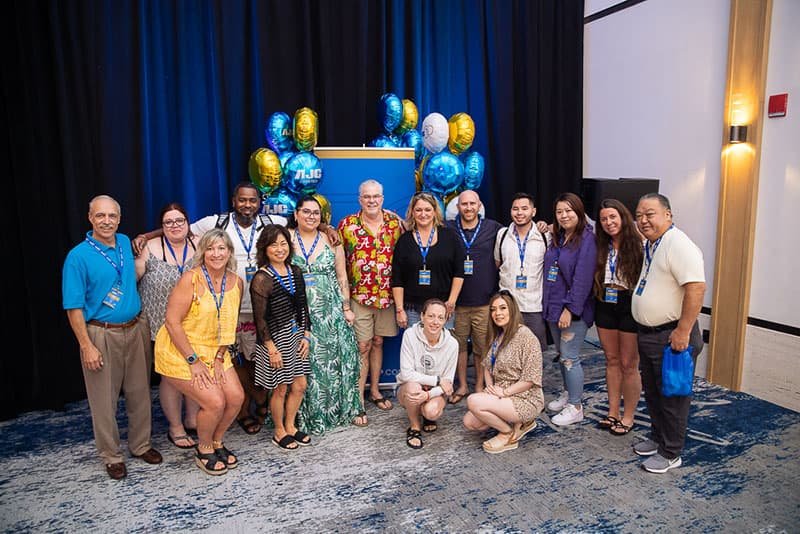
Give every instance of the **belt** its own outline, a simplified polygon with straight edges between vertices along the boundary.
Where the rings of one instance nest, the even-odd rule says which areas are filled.
[[[656,326],[647,326],[637,323],[638,332],[643,333],[656,333],[665,331],[670,330],[674,330],[678,326],[679,322],[677,320],[671,322]]]
[[[122,329],[130,327],[136,324],[138,320],[139,316],[138,315],[129,321],[124,323],[113,323],[98,321],[93,319],[86,322],[91,325],[96,326],[107,329]]]

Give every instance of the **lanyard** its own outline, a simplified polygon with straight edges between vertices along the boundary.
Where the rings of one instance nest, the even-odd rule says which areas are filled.
[[[252,248],[255,234],[255,230],[256,224],[254,220],[251,226],[251,230],[249,240],[249,244],[245,244],[245,240],[243,235],[237,222],[235,212],[232,216],[233,223],[239,238],[244,248],[247,255],[247,259],[250,260],[250,252]]]
[[[467,240],[461,225],[461,219],[459,216],[457,219],[457,228],[461,238],[466,248],[466,254],[469,258],[470,249],[472,245],[477,237],[481,227],[482,220],[479,216],[478,223],[475,229],[474,233],[472,237],[469,241]]]
[[[608,264],[611,275],[611,282],[615,281],[615,275],[617,263],[617,253],[612,244],[610,242],[609,247],[608,260]]]
[[[202,271],[206,279],[207,285],[216,306],[218,323],[218,333],[217,335],[218,341],[221,337],[221,325],[220,312],[224,299],[226,287],[227,273],[223,273],[223,276],[221,284],[221,289],[218,297],[215,291],[213,283],[205,265],[201,265]]]
[[[303,241],[297,229],[295,229],[295,235],[302,253],[305,259],[307,269],[310,269],[310,257],[314,252],[319,240],[321,232],[317,231],[316,236],[312,245],[308,253],[306,252]]]
[[[494,369],[496,360],[497,353],[497,349],[503,337],[503,333],[502,333],[493,340],[491,347],[491,353],[490,357],[491,369],[492,374],[494,373]]]
[[[514,225],[513,231],[517,244],[520,260],[520,273],[522,274],[524,271],[524,259],[526,251],[528,237],[532,229],[532,226],[527,232],[523,241],[521,242],[519,234],[518,234],[516,225]]]
[[[187,253],[189,245],[188,239],[186,239],[182,257],[181,263],[179,264],[175,253],[168,239],[163,238],[167,247],[173,258],[180,273],[182,274],[186,263]]]
[[[428,254],[435,231],[435,228],[432,228],[426,245],[425,247],[422,246],[420,233],[417,229],[415,232],[416,238],[420,252],[423,262],[423,269],[427,268],[426,267],[426,258]]]
[[[93,239],[91,239],[87,236],[85,240],[91,246],[100,254],[105,258],[110,265],[114,268],[118,275],[117,280],[121,282],[122,273],[124,265],[124,259],[123,252],[121,244],[118,244],[118,254],[120,265],[119,263],[119,267],[114,260],[107,255],[104,250],[101,249]]]
[[[285,290],[292,296],[294,296],[296,292],[296,288],[294,282],[292,274],[291,269],[287,269],[287,276],[289,281],[288,286],[284,283],[283,278],[276,270],[272,265],[268,265],[267,267],[274,276],[281,286]]]
[[[652,252],[651,252],[649,240],[646,240],[644,245],[646,269],[645,273],[641,279],[646,280],[649,274],[653,259],[658,248],[664,236],[670,230],[675,226],[671,225],[664,234],[655,241],[652,246]]]

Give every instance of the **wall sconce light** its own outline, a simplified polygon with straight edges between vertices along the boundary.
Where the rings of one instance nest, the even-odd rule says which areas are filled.
[[[747,141],[747,125],[730,125],[729,142],[732,144],[739,143],[743,143]]]

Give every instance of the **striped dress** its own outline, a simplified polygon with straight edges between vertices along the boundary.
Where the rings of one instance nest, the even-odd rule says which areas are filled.
[[[250,290],[257,337],[257,343],[255,357],[255,384],[268,389],[275,389],[278,384],[291,384],[297,376],[307,375],[311,372],[309,360],[300,358],[298,354],[299,345],[305,331],[310,330],[310,319],[306,298],[305,285],[301,270],[296,266],[291,266],[291,275],[295,291],[293,296],[287,288],[291,287],[289,276],[280,277],[282,284],[271,271],[261,266],[251,281]],[[267,340],[272,340],[281,354],[283,361],[283,367],[279,369],[270,366],[268,353],[265,344]]]

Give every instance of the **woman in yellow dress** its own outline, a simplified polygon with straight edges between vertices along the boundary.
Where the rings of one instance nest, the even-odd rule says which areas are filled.
[[[198,443],[195,461],[199,468],[210,475],[220,475],[238,466],[238,458],[223,445],[224,434],[238,414],[244,398],[243,390],[230,359],[229,346],[235,342],[235,332],[244,282],[236,275],[236,261],[233,255],[233,244],[225,231],[214,229],[205,233],[198,243],[192,269],[184,273],[170,295],[167,305],[165,325],[158,332],[155,343],[155,370],[180,392],[198,403],[200,408],[197,418]]]

